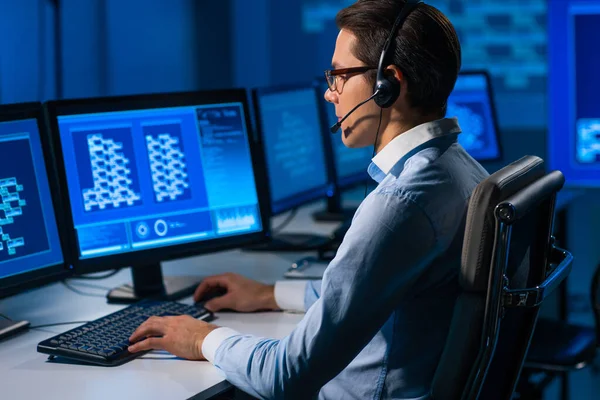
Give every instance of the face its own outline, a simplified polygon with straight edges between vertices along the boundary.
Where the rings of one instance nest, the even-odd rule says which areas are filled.
[[[351,114],[341,125],[342,135],[342,140],[347,147],[364,147],[374,144],[380,112],[380,108],[373,101],[369,101]],[[373,94],[373,85],[369,82],[364,74],[352,74],[345,76],[337,76],[338,89],[334,91],[327,90],[324,96],[327,101],[334,104],[338,121],[342,119],[350,110]],[[338,36],[332,61],[332,69],[357,67],[366,65],[353,55],[352,48],[357,39],[350,31],[342,29]]]

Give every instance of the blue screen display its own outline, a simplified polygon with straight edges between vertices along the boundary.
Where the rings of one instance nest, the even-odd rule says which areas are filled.
[[[500,158],[500,148],[492,109],[491,98],[486,77],[482,74],[465,74],[458,77],[455,87],[448,100],[447,117],[457,117],[462,133],[458,135],[458,141],[472,157],[480,161],[494,160]]]
[[[63,257],[44,160],[37,122],[35,119],[18,121],[0,122],[0,278],[18,274],[63,263]]]
[[[598,73],[600,62],[597,39],[600,22],[600,1],[591,1],[550,2],[549,37],[554,44],[551,48],[550,58],[551,78],[549,89],[550,99],[549,154],[550,168],[562,170],[568,186],[600,187],[600,100],[598,93],[600,86],[600,77]]]
[[[344,188],[355,183],[366,180],[368,177],[367,169],[371,161],[373,154],[373,146],[358,148],[349,148],[345,146],[342,140],[340,129],[336,134],[332,135],[332,143],[335,166],[335,170],[337,183],[340,188]],[[326,105],[327,124],[330,126],[337,122],[337,117],[335,113],[335,106],[323,99]],[[327,86],[324,82],[321,87],[323,92],[327,91]]]
[[[276,214],[320,197],[324,197],[329,189],[327,167],[323,139],[323,128],[319,115],[319,104],[313,88],[265,93],[259,94],[258,103],[261,122],[264,149],[269,177],[272,213]]]
[[[220,237],[262,231],[262,225],[242,104],[237,103],[58,116],[58,120],[72,213],[79,244],[79,254],[82,259],[199,241]]]

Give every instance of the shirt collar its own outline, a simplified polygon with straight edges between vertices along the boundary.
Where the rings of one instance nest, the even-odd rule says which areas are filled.
[[[369,165],[368,172],[375,181],[380,182],[392,169],[401,160],[412,151],[433,139],[451,134],[459,134],[461,131],[457,118],[444,118],[419,125],[399,135],[391,141],[372,159],[372,163]]]

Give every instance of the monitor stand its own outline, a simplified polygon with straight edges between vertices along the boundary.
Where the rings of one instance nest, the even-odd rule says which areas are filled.
[[[28,328],[31,324],[27,321],[15,321],[0,319],[0,340],[5,338],[16,334]]]
[[[346,208],[342,207],[341,202],[341,197],[339,193],[337,193],[327,199],[327,209],[322,211],[315,212],[313,215],[314,221],[325,222],[343,222],[350,219],[351,220],[354,215],[356,208]]]
[[[131,266],[133,285],[126,284],[111,290],[107,295],[108,303],[121,304],[128,304],[137,302],[144,299],[163,300],[175,300],[192,295],[202,278],[186,276],[177,276],[163,277],[162,271],[160,263],[152,263],[145,265]]]

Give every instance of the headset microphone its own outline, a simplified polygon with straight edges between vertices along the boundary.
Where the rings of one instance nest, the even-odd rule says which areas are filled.
[[[331,126],[330,130],[332,134],[334,134],[338,131],[341,126],[342,123],[357,109],[372,99],[379,94],[379,90],[376,90],[369,98],[360,103],[347,113],[342,119]]]

